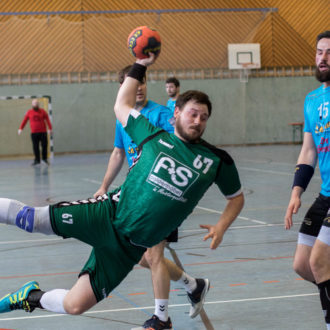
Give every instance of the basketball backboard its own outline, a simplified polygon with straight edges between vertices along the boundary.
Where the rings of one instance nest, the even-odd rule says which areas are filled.
[[[238,69],[242,70],[243,69],[256,69],[261,67],[260,52],[260,44],[256,43],[241,43],[237,44],[228,44],[228,68],[233,70]]]

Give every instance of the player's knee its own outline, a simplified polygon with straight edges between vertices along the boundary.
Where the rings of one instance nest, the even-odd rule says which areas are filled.
[[[300,258],[295,257],[294,261],[293,262],[293,270],[304,279],[308,279],[310,276],[311,271],[310,270],[309,261],[308,259]]]
[[[42,233],[47,235],[54,234],[53,230],[51,226],[49,212],[49,206],[43,207],[36,207],[36,208],[28,206],[14,200],[12,203],[13,204],[12,208],[16,209],[20,207],[15,213],[15,222],[16,226],[26,231],[31,233],[35,232]]]
[[[145,257],[147,262],[151,268],[154,267],[159,267],[157,266],[163,262],[164,262],[164,256],[162,252],[163,251],[157,250],[149,251],[149,250],[145,253]]]
[[[293,269],[296,273],[300,275],[300,274],[302,270],[301,262],[295,258],[293,261],[293,266],[292,264]]]
[[[145,256],[145,254],[144,254],[139,262],[139,265],[145,268],[150,268]]]
[[[79,315],[85,312],[86,311],[84,307],[77,301],[73,301],[67,300],[64,303],[64,308],[67,313],[73,315]]]

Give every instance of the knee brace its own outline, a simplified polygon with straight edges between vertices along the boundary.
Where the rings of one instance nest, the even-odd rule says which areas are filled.
[[[49,235],[54,233],[51,226],[49,212],[49,206],[43,207],[38,207],[34,208],[26,205],[20,202],[15,200],[7,199],[0,198],[0,222],[11,225],[15,225],[20,228],[30,233],[37,232]]]

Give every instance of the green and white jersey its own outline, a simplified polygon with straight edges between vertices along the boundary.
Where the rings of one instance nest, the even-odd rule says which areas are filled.
[[[119,199],[114,224],[119,231],[130,239],[133,244],[149,247],[158,243],[182,223],[193,210],[209,187],[215,182],[225,197],[233,197],[241,193],[241,185],[236,167],[231,157],[224,151],[216,148],[203,141],[196,144],[187,143],[179,139],[176,135],[168,133],[150,124],[139,112],[132,109],[125,130],[138,145],[144,142],[143,149],[137,163],[133,166],[120,190]],[[157,136],[151,137],[158,132]]]

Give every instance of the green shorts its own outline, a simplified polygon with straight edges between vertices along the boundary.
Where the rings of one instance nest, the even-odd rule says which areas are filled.
[[[93,248],[90,257],[81,271],[79,276],[85,273],[90,274],[90,282],[97,300],[99,301],[107,297],[110,292],[121,282],[139,261],[145,251],[144,248],[135,246],[130,243],[127,238],[117,231],[113,224],[116,206],[112,200],[110,194],[99,200],[91,199],[74,202],[63,202],[50,206],[50,217],[53,230],[56,234],[65,238],[75,238],[92,246]]]

